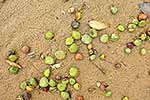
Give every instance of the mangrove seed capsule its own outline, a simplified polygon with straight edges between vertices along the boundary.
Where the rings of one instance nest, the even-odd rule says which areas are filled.
[[[71,37],[67,37],[69,38],[66,38],[65,44],[68,45],[70,45],[74,43],[74,39]]]
[[[50,32],[46,32],[45,35],[45,39],[48,40],[52,40],[54,37],[54,33]]]
[[[138,25],[141,29],[142,28],[145,27],[147,23],[146,22],[145,20],[141,20]]]
[[[118,25],[117,28],[120,32],[124,32],[125,30],[125,26],[123,25]]]
[[[100,60],[105,60],[106,58],[105,54],[103,53],[101,53],[99,57]]]
[[[140,54],[143,56],[145,56],[147,52],[145,48],[141,48],[140,50]]]
[[[115,33],[111,34],[110,40],[113,42],[115,42],[119,40],[119,35]]]
[[[77,44],[74,43],[68,48],[71,53],[76,53],[77,52],[79,48]]]
[[[36,79],[32,77],[32,78],[29,79],[29,84],[34,87],[36,87],[38,84]]]
[[[134,32],[137,26],[134,24],[129,24],[128,27],[128,31],[130,32]]]
[[[57,87],[59,91],[63,91],[66,90],[66,86],[67,88],[66,84],[60,83],[56,85],[58,86]]]
[[[116,14],[118,13],[118,8],[115,6],[111,6],[111,13],[115,15]]]
[[[48,79],[46,77],[42,77],[39,82],[39,86],[42,88],[49,86],[48,85]]]
[[[101,34],[100,41],[103,43],[107,43],[109,41],[109,37],[108,34],[103,34],[102,36]]]
[[[51,87],[54,87],[58,84],[54,81],[56,80],[50,79],[49,84]]]
[[[81,41],[85,44],[90,44],[92,42],[92,38],[87,34],[84,34],[82,37]]]
[[[127,54],[129,54],[133,51],[131,49],[126,47],[125,49],[124,47],[124,52]]]
[[[74,67],[71,67],[69,71],[69,75],[72,77],[76,77],[75,78],[79,76],[79,69],[78,68],[73,66]]]
[[[67,92],[61,92],[61,97],[65,100],[66,100],[70,98],[70,94]]]
[[[20,85],[20,88],[23,90],[25,90],[27,86],[27,84],[24,80]]]
[[[74,30],[72,33],[72,37],[76,40],[80,40],[81,37],[81,33],[77,31]]]
[[[137,18],[134,18],[131,23],[137,25],[138,25],[139,21]]]
[[[69,81],[70,85],[74,85],[76,82],[77,81],[73,78],[70,78]]]
[[[8,58],[10,61],[14,62],[19,58],[15,55],[10,55]]]
[[[73,86],[75,90],[78,90],[76,91],[80,90],[80,84],[79,83],[75,83]]]
[[[46,56],[45,59],[45,63],[50,65],[55,63],[55,59],[51,56],[49,55],[50,56]]]
[[[142,45],[142,40],[138,39],[137,39],[133,42],[134,44],[134,45],[138,47]]]
[[[75,29],[79,28],[80,24],[80,22],[79,22],[75,20],[75,21],[72,22],[71,25],[72,28]]]
[[[92,55],[90,55],[89,59],[92,61],[96,59],[96,55],[94,54]]]
[[[66,58],[66,54],[63,50],[59,50],[55,52],[55,55],[57,59],[62,60]]]
[[[93,28],[91,29],[90,30],[89,36],[93,38],[96,38],[98,35],[98,33],[96,29]]]
[[[11,66],[9,69],[10,74],[17,74],[19,72],[19,68],[15,66]]]
[[[105,96],[109,98],[110,97],[112,96],[112,92],[113,91],[109,90],[105,92]]]
[[[48,68],[43,71],[45,72],[43,72],[45,77],[49,77],[51,74],[51,69]]]

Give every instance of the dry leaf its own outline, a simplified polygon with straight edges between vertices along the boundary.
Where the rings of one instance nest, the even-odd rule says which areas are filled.
[[[97,21],[93,20],[89,22],[89,26],[92,28],[99,30],[102,30],[107,28],[109,26],[104,23],[99,21]]]
[[[16,66],[16,67],[20,68],[22,67],[18,64],[14,62],[12,62],[8,60],[6,60],[6,64],[7,63],[12,66]]]

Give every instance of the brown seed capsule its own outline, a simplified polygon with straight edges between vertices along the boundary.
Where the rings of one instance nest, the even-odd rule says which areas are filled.
[[[88,90],[88,92],[92,93],[93,92],[97,89],[94,87],[89,87]]]
[[[146,32],[148,36],[149,35],[150,37],[150,28],[147,28]]]
[[[148,75],[150,76],[150,68],[148,71]]]
[[[83,96],[78,96],[78,100],[84,100]]]
[[[46,87],[42,89],[44,92],[48,92],[49,91],[49,87]]]
[[[138,19],[141,20],[146,20],[148,16],[146,14],[142,13],[140,15],[139,13]]]
[[[133,42],[129,42],[128,44],[127,42],[127,48],[133,49],[135,46]]]
[[[22,50],[22,52],[26,54],[30,52],[30,47],[26,46],[23,46],[21,50]]]
[[[62,79],[62,77],[58,75],[54,78],[58,81]]]
[[[30,100],[32,96],[29,92],[24,92],[23,95],[24,100]]]
[[[83,57],[82,53],[76,53],[75,55],[75,59],[78,60],[82,60],[83,58]]]

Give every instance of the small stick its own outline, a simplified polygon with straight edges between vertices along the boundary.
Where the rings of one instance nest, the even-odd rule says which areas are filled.
[[[19,68],[22,68],[20,65],[14,62],[12,62],[8,60],[6,60],[6,64],[7,63],[12,66],[15,66]]]
[[[101,71],[104,75],[106,75],[105,71],[96,64],[94,62],[91,64],[94,64],[97,69]]]

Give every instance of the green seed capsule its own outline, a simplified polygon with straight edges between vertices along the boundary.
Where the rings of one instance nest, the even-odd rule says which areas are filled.
[[[133,42],[134,44],[134,45],[138,47],[142,45],[142,40],[138,39],[137,39]]]
[[[143,56],[145,56],[147,52],[145,48],[141,48],[143,49],[140,49],[140,54]]]
[[[118,13],[118,8],[115,6],[111,6],[111,13],[115,15],[116,14]]]
[[[45,35],[45,39],[50,40],[52,40],[54,37],[54,33],[50,32],[46,32]]]
[[[96,59],[96,55],[94,54],[92,55],[88,58],[92,61]]]
[[[76,40],[80,40],[81,36],[81,33],[77,31],[73,31],[72,33],[72,37]]]
[[[57,86],[58,90],[61,91],[65,91],[67,86],[65,85],[67,84],[59,83]]]
[[[69,81],[70,85],[74,85],[76,82],[77,81],[73,78],[70,78]]]
[[[24,80],[20,85],[20,88],[23,90],[25,90],[27,86],[27,84]]]
[[[74,39],[71,37],[67,37],[69,38],[66,38],[65,44],[68,45],[70,45],[74,43]]]
[[[144,41],[145,40],[147,39],[147,34],[146,33],[142,33],[139,38]]]
[[[124,47],[124,52],[127,54],[129,54],[133,51],[131,49],[126,47],[125,49]]]
[[[123,25],[118,25],[117,29],[121,32],[124,32],[125,30],[125,26]]]
[[[138,25],[141,29],[142,28],[146,26],[146,21],[145,20],[141,20]]]
[[[51,69],[48,68],[43,71],[45,72],[43,72],[45,77],[49,77],[51,74]]]
[[[71,27],[74,29],[76,29],[80,27],[80,22],[79,22],[75,20],[75,22],[74,20],[71,24]]]
[[[62,60],[66,58],[66,54],[63,50],[59,50],[55,52],[55,55],[57,59]]]
[[[90,31],[89,36],[93,38],[96,38],[98,35],[98,33],[96,29],[90,29]]]
[[[10,55],[8,59],[13,62],[14,62],[19,58],[15,55]]]
[[[129,100],[129,98],[125,96],[125,97],[122,98],[122,100]]]
[[[32,78],[29,79],[29,84],[34,87],[36,87],[38,84],[36,79],[32,77]]]
[[[92,41],[92,39],[89,35],[85,34],[84,36],[83,34],[81,41],[85,44],[90,44]]]
[[[129,24],[128,27],[128,31],[130,32],[134,32],[137,26],[134,24]]]
[[[61,92],[61,97],[65,100],[66,100],[70,98],[70,94],[67,92]]]
[[[76,53],[77,52],[79,48],[77,44],[73,43],[69,48],[69,51],[72,53]]]
[[[132,24],[138,25],[139,21],[137,18],[135,18],[132,20]]]
[[[39,86],[42,88],[49,86],[48,85],[48,79],[46,77],[42,77],[39,82]]]
[[[79,76],[79,69],[76,67],[71,67],[69,71],[69,75],[72,77],[76,77],[75,78]]]
[[[102,53],[101,55],[100,53],[99,59],[101,60],[105,60],[106,57],[104,53]]]
[[[112,97],[112,91],[110,90],[108,91],[106,91],[105,96],[109,98],[110,97]]]
[[[49,92],[54,92],[58,89],[56,87],[49,87]]]
[[[73,86],[75,90],[78,90],[76,91],[80,90],[80,84],[79,83],[75,83]]]
[[[90,56],[91,55],[95,53],[94,52],[91,48],[88,52]]]
[[[55,63],[55,59],[51,56],[47,56],[46,58],[45,56],[45,63],[48,64],[54,64]]]
[[[115,42],[119,40],[119,35],[115,33],[114,33],[112,34],[111,35],[111,39],[109,39],[113,42]]]
[[[15,66],[11,66],[9,69],[10,74],[17,74],[19,72],[19,68]]]
[[[102,36],[101,34],[100,41],[103,43],[107,43],[109,41],[109,37],[108,34],[103,34]]]
[[[54,81],[56,80],[50,79],[49,84],[51,87],[54,87],[58,84]]]
[[[62,83],[67,85],[69,82],[69,80],[62,80]]]

